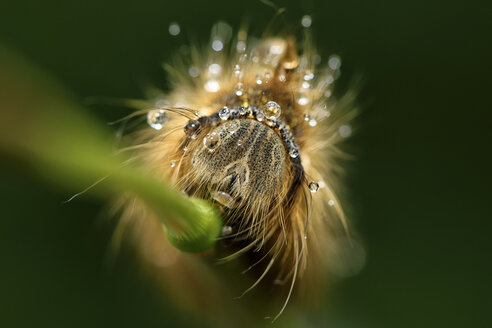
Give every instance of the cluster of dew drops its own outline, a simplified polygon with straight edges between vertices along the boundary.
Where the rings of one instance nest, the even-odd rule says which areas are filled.
[[[157,108],[149,111],[147,114],[147,122],[150,127],[156,130],[161,130],[167,121],[167,116],[165,110]],[[212,78],[206,81],[204,87],[206,91],[214,93],[220,90],[220,85],[216,77],[220,75],[222,68],[218,63],[213,63],[208,66],[208,73]],[[298,105],[304,106],[309,103],[309,98],[302,95],[302,91],[311,87],[310,81],[314,79],[315,75],[309,71],[304,74]],[[221,137],[215,132],[212,132],[205,137],[203,141],[204,146],[211,150],[215,149]],[[243,85],[240,80],[242,73],[239,63],[234,65],[234,75],[238,78],[238,82],[234,90],[236,96],[240,97],[244,94]],[[266,106],[267,116],[279,117],[281,111],[280,106],[271,100]],[[328,60],[328,67],[334,71],[338,71],[341,65],[341,61],[340,57],[336,55],[331,55]],[[224,49],[224,44],[226,40],[222,40],[220,36],[213,38],[210,45],[213,51],[220,52]],[[316,193],[325,186],[323,181],[318,182],[312,181],[308,183],[308,188],[311,193]],[[182,32],[179,23],[173,22],[169,26],[168,32],[172,36],[177,36]],[[339,135],[344,138],[349,137],[352,133],[350,125],[341,125],[338,131]],[[245,52],[246,48],[246,39],[239,37],[236,47],[239,53]],[[301,25],[305,28],[310,28],[312,24],[312,18],[308,15],[304,15],[301,20]],[[199,76],[201,72],[199,68],[195,66],[191,66],[188,70],[190,77],[195,78]],[[303,118],[307,124],[312,127],[317,126],[317,121],[306,113]],[[256,83],[260,85],[265,82],[268,82],[270,76],[267,72],[264,77],[260,75],[257,76]],[[259,121],[264,120],[263,111],[255,118]],[[331,90],[327,89],[324,95],[328,99],[331,95]],[[239,57],[239,62],[244,61],[247,55],[244,54]],[[162,99],[156,102],[156,107],[162,107]],[[173,169],[176,165],[176,161],[172,160],[170,165]],[[334,200],[330,199],[328,203],[330,206],[334,206]],[[329,111],[326,115],[329,116]]]

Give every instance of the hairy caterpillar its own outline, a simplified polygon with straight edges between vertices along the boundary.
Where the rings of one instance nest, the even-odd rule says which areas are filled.
[[[343,154],[337,145],[352,132],[347,124],[354,115],[350,98],[334,100],[332,94],[334,82],[340,73],[340,57],[330,56],[325,67],[320,65],[321,59],[306,32],[304,41],[297,42],[293,36],[281,33],[257,39],[248,36],[244,28],[233,39],[231,28],[222,22],[212,28],[212,37],[206,49],[191,48],[189,58],[178,57],[175,64],[167,66],[172,88],[168,94],[157,96],[154,108],[143,108],[133,115],[147,115],[148,126],[131,135],[133,145],[122,150],[132,152],[135,159],[144,162],[158,179],[168,181],[178,190],[189,196],[202,198],[212,202],[221,210],[224,220],[222,238],[230,243],[229,253],[223,260],[245,257],[249,267],[260,267],[255,281],[248,291],[264,280],[284,283],[287,287],[286,305],[297,282],[313,282],[315,276],[330,259],[327,254],[332,236],[347,227],[341,205],[335,193],[337,176],[341,169],[337,161]],[[165,252],[179,258],[178,253],[167,244],[158,222],[140,201],[131,195],[120,198],[118,207],[123,213],[114,238],[115,243],[120,243],[126,227],[131,226],[134,237],[149,262],[159,262]],[[179,27],[171,25],[170,34],[179,33]],[[310,17],[303,17],[303,26],[310,26]]]

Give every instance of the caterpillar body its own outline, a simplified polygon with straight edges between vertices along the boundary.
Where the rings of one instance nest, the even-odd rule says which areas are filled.
[[[227,242],[229,254],[222,260],[246,258],[247,266],[259,267],[255,281],[249,290],[263,281],[286,282],[288,300],[297,282],[312,282],[314,278],[330,260],[328,250],[334,235],[348,228],[339,200],[336,195],[337,177],[342,170],[338,162],[344,155],[338,144],[350,134],[349,122],[353,116],[351,96],[336,100],[332,94],[334,82],[340,73],[341,60],[337,55],[331,56],[325,66],[320,65],[320,58],[307,33],[304,41],[298,42],[291,35],[274,36],[257,39],[249,37],[243,28],[234,38],[228,25],[220,23],[213,27],[210,43],[205,50],[191,47],[188,58],[178,57],[174,64],[167,66],[172,90],[156,98],[155,107],[143,109],[136,114],[147,114],[148,126],[131,135],[132,145],[125,149],[133,152],[134,158],[145,163],[159,180],[170,182],[173,187],[187,195],[207,199],[219,208],[224,218],[222,237]],[[123,232],[130,224],[135,238],[148,262],[168,264],[180,254],[168,245],[158,222],[144,205],[132,196],[121,197],[118,204],[123,213],[114,238],[118,243],[123,237]]]

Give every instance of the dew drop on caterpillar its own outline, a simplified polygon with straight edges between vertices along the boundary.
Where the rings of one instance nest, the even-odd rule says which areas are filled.
[[[263,282],[284,285],[284,302],[279,315],[289,300],[295,286],[315,285],[324,266],[330,262],[329,251],[335,236],[346,233],[347,225],[340,201],[336,195],[338,172],[342,171],[338,161],[343,154],[338,145],[352,133],[349,123],[355,114],[350,100],[333,98],[333,85],[340,74],[341,60],[336,54],[329,57],[324,64],[311,41],[309,31],[304,30],[304,40],[298,42],[293,35],[268,31],[262,39],[251,38],[243,28],[234,37],[231,26],[221,22],[213,27],[210,41],[205,49],[191,45],[188,57],[180,56],[171,64],[166,66],[172,90],[155,96],[153,108],[142,108],[135,114],[147,116],[147,126],[130,135],[131,145],[121,151],[130,151],[135,159],[144,162],[158,179],[167,181],[183,194],[208,200],[220,208],[224,221],[221,239],[216,248],[227,242],[228,248],[216,252],[228,254],[221,261],[243,258],[256,280],[245,293]],[[160,225],[143,203],[130,194],[120,198],[117,206],[122,214],[113,239],[115,245],[119,244],[128,229],[147,263],[163,267],[176,265],[181,255],[166,240]],[[300,24],[305,30],[311,26],[311,17],[303,16]],[[168,29],[173,36],[180,33],[180,26],[173,22]]]

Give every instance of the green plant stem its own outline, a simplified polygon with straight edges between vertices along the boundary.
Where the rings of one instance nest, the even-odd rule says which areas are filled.
[[[111,145],[113,138],[103,125],[87,114],[87,110],[78,106],[62,87],[10,50],[0,46],[0,89],[2,93],[0,100],[0,152],[10,157],[19,159],[30,167],[35,173],[53,183],[72,190],[80,190],[105,176],[111,177],[101,187],[90,191],[94,195],[106,199],[123,192],[131,192],[143,200],[154,212],[163,224],[170,242],[181,250],[191,252],[202,252],[212,247],[220,233],[222,222],[218,210],[205,200],[186,198],[166,185],[152,177],[144,167],[133,165],[121,165],[129,159],[111,155]]]

